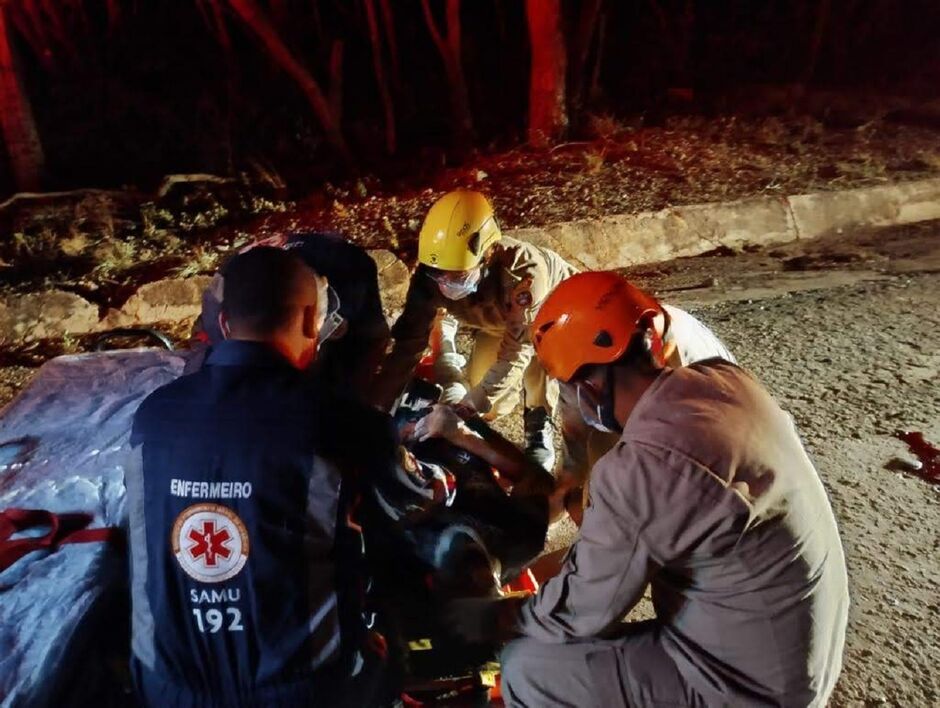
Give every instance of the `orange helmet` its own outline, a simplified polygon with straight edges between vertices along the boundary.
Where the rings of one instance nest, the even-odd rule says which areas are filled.
[[[608,271],[576,274],[559,284],[544,301],[532,325],[532,339],[538,358],[550,376],[567,383],[582,366],[610,364],[622,358],[636,334],[647,331],[650,335],[649,348],[654,360],[662,361],[662,325],[656,326],[654,320],[662,321],[663,309],[654,298],[631,284],[617,273]]]

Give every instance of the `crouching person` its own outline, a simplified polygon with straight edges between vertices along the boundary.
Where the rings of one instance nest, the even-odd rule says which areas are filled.
[[[363,542],[350,519],[358,488],[393,462],[395,442],[388,417],[335,394],[303,372],[316,358],[321,327],[326,316],[326,284],[293,253],[261,246],[233,259],[227,270],[223,319],[229,338],[214,347],[202,368],[153,392],[136,413],[126,476],[130,520],[132,603],[132,668],[140,699],[148,706],[367,706],[383,704],[381,639],[368,632],[364,615]]]
[[[584,420],[620,432],[620,440],[593,468],[581,533],[559,574],[547,582],[535,597],[524,601],[460,601],[452,617],[460,633],[522,636],[503,650],[503,695],[510,706],[825,706],[841,667],[849,601],[844,557],[834,516],[824,489],[789,417],[752,376],[729,362],[713,359],[674,369],[665,364],[663,342],[652,322],[659,309],[615,273],[589,273],[571,277],[551,294],[532,325],[535,351],[551,376],[575,385]],[[656,619],[626,624],[621,620],[639,600],[650,584]]]

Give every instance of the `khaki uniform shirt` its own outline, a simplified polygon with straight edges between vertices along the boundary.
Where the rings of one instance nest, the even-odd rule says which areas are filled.
[[[449,300],[443,296],[425,267],[420,265],[412,277],[403,313],[392,328],[393,347],[386,359],[377,380],[375,402],[387,409],[405,387],[428,344],[428,340],[438,308],[444,308],[464,326],[498,335],[501,339],[498,360],[471,394],[478,402],[485,402],[521,380],[522,374],[534,353],[528,330],[541,304],[554,287],[577,271],[555,252],[504,236],[495,245],[476,292],[460,300]]]
[[[789,417],[750,375],[730,363],[713,360],[663,372],[642,397],[628,419],[619,443],[596,464],[591,477],[589,503],[580,533],[559,575],[546,582],[536,597],[522,606],[521,633],[545,642],[564,642],[615,635],[620,622],[650,584],[664,647],[687,682],[711,702],[732,705],[824,705],[840,672],[849,601],[843,549],[827,495]]]

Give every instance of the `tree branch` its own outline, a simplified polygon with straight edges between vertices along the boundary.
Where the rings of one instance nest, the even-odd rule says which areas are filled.
[[[453,59],[459,63],[461,58],[461,25],[460,12],[461,0],[447,0],[446,9],[447,37],[447,41],[451,51]]]
[[[448,46],[443,37],[435,20],[428,0],[421,0],[422,9],[424,14],[425,20],[432,38],[442,57],[446,57],[448,52]]]
[[[267,19],[255,0],[228,0],[230,5],[240,19],[258,38],[275,61],[295,82],[303,92],[319,121],[329,143],[345,162],[350,163],[351,157],[344,138],[317,81],[293,54]]]
[[[389,0],[380,0],[379,3],[384,25],[386,38],[388,42],[389,51],[392,70],[392,81],[396,91],[400,91],[401,87],[401,78],[398,47],[393,15],[391,5]]]
[[[381,53],[381,39],[373,0],[364,0],[369,31],[370,41],[372,46],[373,64],[377,84],[385,115],[386,131],[386,147],[388,152],[393,155],[396,150],[396,136],[394,111],[391,96],[388,90]]]
[[[329,101],[334,118],[337,123],[341,123],[343,114],[342,105],[343,84],[342,80],[343,74],[343,62],[344,44],[342,40],[337,39],[332,42],[329,63],[329,73],[330,77],[329,94]]]

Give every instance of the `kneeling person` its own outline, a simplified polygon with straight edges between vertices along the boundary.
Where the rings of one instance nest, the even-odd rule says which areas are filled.
[[[459,403],[491,421],[508,414],[522,401],[527,455],[550,472],[554,468],[553,415],[559,403],[558,383],[546,377],[545,371],[533,355],[528,328],[545,297],[559,283],[576,271],[554,251],[503,236],[490,202],[479,192],[458,189],[437,200],[428,212],[419,235],[419,264],[411,279],[404,309],[392,329],[393,346],[377,376],[372,400],[383,409],[389,409],[408,384],[426,348],[439,310],[446,310],[450,329],[462,324],[473,332],[473,347],[464,380],[470,387]]]
[[[503,654],[503,695],[509,705],[753,705],[824,706],[840,672],[849,601],[844,556],[834,516],[822,484],[789,417],[754,378],[731,363],[715,359],[674,369],[665,364],[662,341],[650,323],[658,311],[652,298],[646,302],[616,273],[587,273],[568,280],[549,297],[532,326],[536,352],[550,374],[575,385],[584,419],[621,432],[619,442],[593,468],[581,533],[561,571],[529,601],[465,606],[454,618],[464,633],[502,631],[524,637],[508,645]],[[649,583],[657,619],[648,622],[621,624]]]
[[[223,316],[230,338],[215,345],[201,369],[158,389],[143,402],[135,417],[126,476],[129,506],[133,603],[132,666],[138,691],[146,705],[173,706],[300,705],[366,705],[367,668],[381,664],[363,649],[368,637],[361,605],[365,583],[361,539],[347,519],[358,488],[369,475],[390,473],[396,441],[387,416],[335,395],[302,372],[315,360],[325,313],[323,282],[292,253],[261,246],[232,260],[227,270]]]

